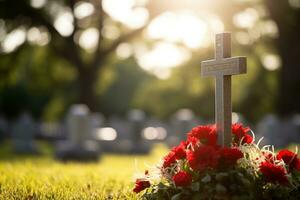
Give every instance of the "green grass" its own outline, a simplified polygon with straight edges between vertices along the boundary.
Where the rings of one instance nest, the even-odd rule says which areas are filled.
[[[138,196],[132,193],[133,181],[133,176],[135,172],[141,172],[149,165],[155,164],[167,151],[166,147],[160,145],[154,148],[151,154],[146,156],[109,155],[103,155],[100,161],[96,163],[80,163],[74,162],[62,163],[57,161],[52,158],[51,148],[44,144],[43,156],[18,156],[11,153],[10,144],[1,144],[0,157],[0,199],[24,199],[28,200],[39,199],[57,199],[61,200],[82,199],[126,199],[130,200],[139,199]]]

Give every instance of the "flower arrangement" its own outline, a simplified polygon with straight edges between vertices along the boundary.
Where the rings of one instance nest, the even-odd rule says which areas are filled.
[[[179,145],[173,148],[162,160],[160,164],[146,171],[143,175],[136,179],[134,193],[140,193],[142,199],[149,200],[154,200],[169,199],[173,200],[229,199],[300,199],[300,160],[295,153],[288,150],[282,150],[277,153],[274,152],[274,147],[269,145],[261,148],[258,146],[261,140],[255,143],[255,136],[249,128],[245,127],[241,124],[232,124],[232,142],[230,147],[220,147],[217,143],[217,134],[215,125],[199,126],[195,127],[188,133],[186,141],[182,141]]]

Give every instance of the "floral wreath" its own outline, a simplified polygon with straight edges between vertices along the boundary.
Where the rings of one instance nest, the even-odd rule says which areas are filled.
[[[297,154],[285,149],[275,153],[273,146],[269,145],[259,148],[259,144],[262,139],[255,143],[255,136],[251,130],[241,124],[232,124],[232,142],[230,147],[222,147],[217,144],[217,133],[215,125],[198,126],[192,129],[187,135],[187,140],[182,142],[168,153],[157,166],[145,171],[145,173],[136,179],[135,186],[133,191],[139,194],[142,199],[151,200],[169,199],[173,200],[186,199],[300,199],[300,160],[297,156]]]

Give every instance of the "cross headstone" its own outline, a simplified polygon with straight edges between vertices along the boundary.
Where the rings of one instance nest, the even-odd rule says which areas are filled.
[[[93,137],[93,129],[91,117],[89,108],[85,105],[81,104],[76,104],[70,107],[67,117],[67,126],[68,136],[67,141],[59,141],[57,144],[56,154],[57,158],[64,160],[71,160],[88,161],[97,160],[100,154],[99,145],[97,141]]]
[[[217,128],[218,138],[218,144],[222,146],[230,146],[231,140],[231,130],[232,118],[231,114],[232,110],[231,99],[231,75],[235,75],[239,74],[246,73],[247,69],[246,64],[246,57],[231,57],[231,33],[222,33],[216,35],[215,44],[215,59],[201,62],[201,77],[213,76],[216,78],[215,85],[215,119]]]

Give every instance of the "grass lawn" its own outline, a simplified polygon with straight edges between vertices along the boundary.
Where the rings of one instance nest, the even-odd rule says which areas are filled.
[[[18,156],[11,153],[10,145],[1,143],[0,158],[0,199],[6,200],[13,199],[24,199],[28,200],[41,199],[57,199],[61,200],[82,199],[129,199],[127,200],[139,199],[138,196],[132,193],[133,183],[133,176],[135,172],[142,172],[148,165],[152,165],[158,162],[161,157],[167,152],[167,148],[163,145],[159,145],[154,148],[151,154],[146,156],[128,155],[112,155],[108,154],[102,156],[99,162],[95,163],[78,163],[74,162],[62,163],[53,159],[50,147],[45,144],[41,144],[44,150],[42,156]]]

